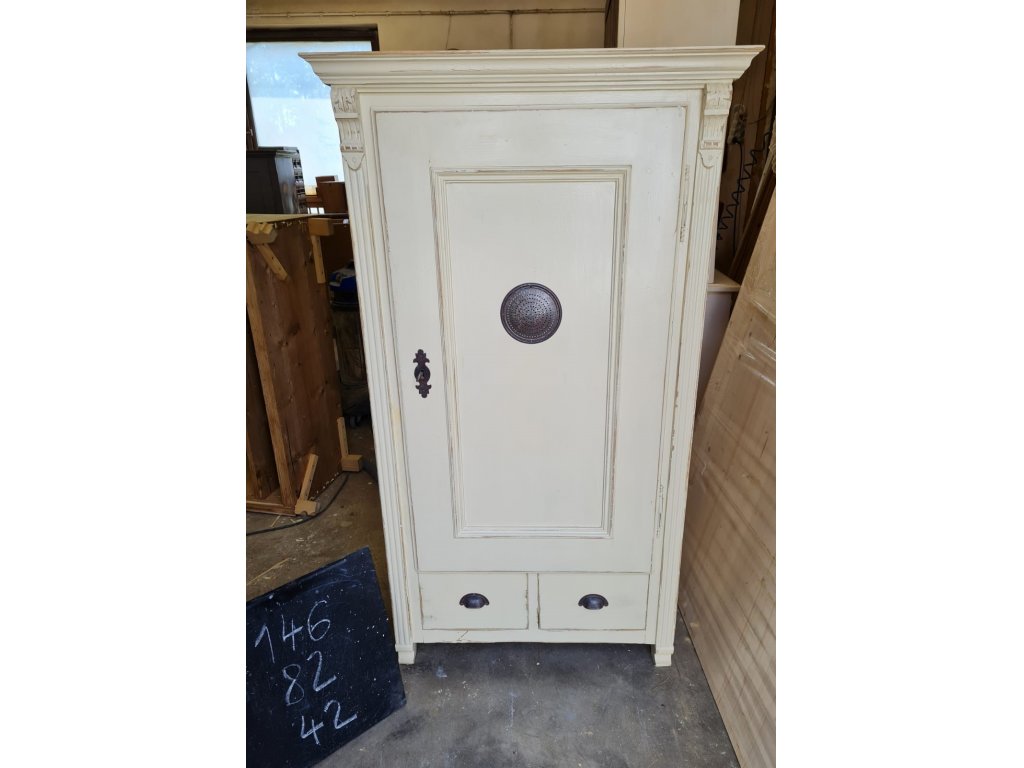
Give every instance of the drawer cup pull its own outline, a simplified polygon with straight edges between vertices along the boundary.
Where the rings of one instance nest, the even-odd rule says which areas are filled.
[[[477,593],[470,593],[465,595],[460,599],[459,604],[469,609],[478,609],[490,604],[489,601],[484,595]]]
[[[597,594],[589,594],[582,597],[579,602],[578,605],[588,610],[598,610],[609,605],[608,601],[604,596]]]

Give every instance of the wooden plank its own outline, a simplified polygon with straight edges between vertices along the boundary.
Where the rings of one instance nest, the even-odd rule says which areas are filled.
[[[311,214],[278,214],[256,213],[246,213],[246,218],[247,230],[251,225],[256,224],[287,222],[298,220],[303,220],[309,218]]]
[[[308,231],[304,223],[289,226],[295,239],[291,256],[297,263],[301,258],[301,266],[295,266],[305,278],[288,289],[288,300],[292,308],[292,316],[301,329],[293,338],[291,366],[299,375],[296,399],[305,404],[303,424],[308,445],[302,452],[316,454],[319,459],[310,494],[314,498],[335,478],[340,458],[340,450],[333,425],[342,414],[340,384],[338,376],[332,317],[326,285],[316,281]],[[295,460],[301,461],[302,453]]]
[[[322,237],[333,235],[333,226],[334,220],[324,217],[311,217],[308,221],[309,231],[311,235]]]
[[[246,507],[247,511],[271,514],[275,514],[293,516],[298,516],[298,514],[293,506],[284,505],[278,502],[263,500],[254,500],[250,499],[246,501]]]
[[[321,199],[325,213],[348,213],[348,206],[345,182],[330,182],[326,181],[318,184],[317,188],[318,194]]]
[[[309,498],[315,498],[337,473],[341,455],[335,423],[341,415],[340,387],[336,368],[332,325],[326,285],[318,283],[308,229],[304,218],[273,222],[278,231],[273,250],[292,279],[281,282],[252,246],[247,247],[247,305],[261,378],[284,505],[297,506],[310,454],[316,454],[318,461],[310,485]]]
[[[318,462],[318,458],[316,454],[311,453],[308,457],[306,466],[299,494],[299,498],[296,503],[295,510],[296,514],[315,515],[318,509],[318,505],[315,501],[311,501],[309,497],[315,472]]]
[[[293,469],[288,459],[287,445],[282,445],[283,418],[279,408],[278,386],[271,361],[271,354],[268,344],[267,333],[264,329],[257,282],[268,279],[262,273],[269,273],[269,269],[257,256],[256,247],[247,244],[247,311],[259,373],[273,449],[276,471],[282,504],[290,508],[294,505],[297,495]]]
[[[302,516],[310,513],[304,509],[300,500],[298,509],[295,505],[286,505],[282,503],[279,491],[274,491],[267,497],[263,499],[247,499],[246,504],[246,511],[255,513],[292,516]]]
[[[250,324],[247,317],[246,324],[246,466],[247,499],[262,500],[269,496],[278,486],[277,475],[269,426]]]
[[[318,283],[323,284],[326,282],[326,278],[324,268],[320,237],[311,233],[311,243],[315,269],[316,278]]]
[[[292,506],[284,505],[281,501],[281,497],[279,489],[277,489],[265,498],[260,500],[254,499],[247,499],[246,505],[247,511],[271,514],[294,514],[294,510]]]
[[[772,195],[758,240],[696,420],[685,523],[680,586],[680,605],[696,650],[742,768],[775,768],[775,201]]]
[[[279,280],[284,281],[288,281],[288,273],[276,256],[272,248],[268,244],[260,243],[255,246],[270,269]]]
[[[344,417],[342,417],[337,420],[339,444],[342,452],[341,463],[341,469],[346,472],[359,472],[362,468],[362,455],[358,454],[350,454],[347,439],[347,432]]]
[[[276,229],[271,222],[251,220],[246,223],[246,232],[247,240],[254,245],[261,244],[268,244],[275,241],[277,233]]]
[[[715,278],[713,282],[709,283],[707,289],[709,293],[738,293],[741,286],[719,270],[715,270]]]
[[[310,494],[314,474],[318,463],[318,455],[310,453],[308,457],[305,471],[300,489],[300,499],[308,499]]]

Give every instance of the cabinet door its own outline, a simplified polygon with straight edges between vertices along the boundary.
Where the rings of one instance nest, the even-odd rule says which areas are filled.
[[[678,350],[668,348],[673,286],[686,266],[676,255],[682,226],[680,196],[687,181],[696,118],[679,105],[652,105],[644,109],[594,104],[528,109],[448,107],[445,111],[376,111],[374,120],[397,361],[400,373],[400,408],[418,569],[423,570],[649,571],[655,531],[661,467],[668,445],[661,426],[670,422]],[[423,398],[415,378],[417,350],[425,351],[430,387]]]

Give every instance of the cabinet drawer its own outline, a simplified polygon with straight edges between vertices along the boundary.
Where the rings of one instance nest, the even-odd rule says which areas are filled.
[[[646,574],[555,573],[543,574],[539,575],[540,629],[644,629],[646,624],[648,579]],[[599,607],[587,609],[580,601]]]
[[[422,573],[419,575],[423,629],[525,629],[528,625],[527,578],[526,573]]]

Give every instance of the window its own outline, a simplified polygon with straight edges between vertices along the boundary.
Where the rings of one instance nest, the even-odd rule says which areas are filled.
[[[368,34],[363,29],[364,39],[305,39],[300,30],[284,30],[262,31],[250,30],[247,36],[246,53],[247,83],[256,142],[260,146],[287,146],[298,147],[308,191],[312,191],[317,176],[336,176],[339,181],[344,179],[339,137],[330,99],[330,89],[320,81],[306,62],[298,56],[299,52],[369,51],[377,48],[375,29]],[[331,35],[332,30],[317,30],[315,34],[321,38]],[[340,30],[340,34],[352,38],[351,31]],[[286,39],[290,31],[297,39]]]

